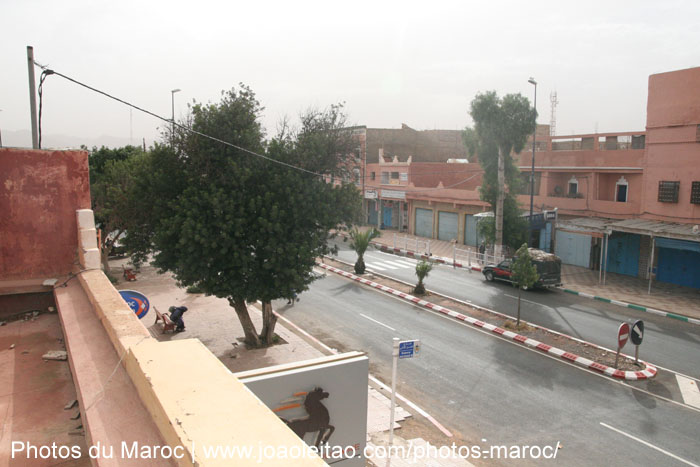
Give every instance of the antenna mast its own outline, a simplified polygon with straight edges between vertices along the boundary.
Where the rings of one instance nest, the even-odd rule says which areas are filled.
[[[556,107],[559,102],[557,98],[557,93],[558,92],[554,91],[550,93],[551,110],[550,127],[550,136],[556,136]]]

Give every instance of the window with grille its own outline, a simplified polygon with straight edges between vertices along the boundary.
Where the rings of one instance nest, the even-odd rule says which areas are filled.
[[[678,198],[680,182],[678,181],[659,181],[658,202],[673,203],[678,203]]]
[[[693,181],[692,184],[691,193],[691,197],[690,202],[694,204],[700,204],[700,181]]]

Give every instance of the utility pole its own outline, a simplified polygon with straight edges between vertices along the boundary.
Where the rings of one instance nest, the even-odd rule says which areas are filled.
[[[174,145],[175,134],[174,103],[174,94],[181,91],[182,90],[178,88],[171,90],[172,117],[171,122],[171,145]]]
[[[498,169],[497,180],[498,188],[496,208],[495,219],[495,236],[494,255],[497,257],[501,256],[503,243],[503,213],[505,189],[504,164],[504,156],[503,151],[499,146],[498,151]]]
[[[32,135],[32,145],[33,149],[39,149],[38,127],[37,122],[36,100],[35,83],[34,65],[33,46],[27,46],[28,77],[29,77],[30,107]]]
[[[533,223],[533,214],[534,192],[535,164],[536,137],[537,127],[536,118],[535,120],[535,128],[533,134],[532,157],[532,162],[530,178],[530,203],[528,237],[528,247],[532,241]],[[531,76],[527,82],[534,85],[534,109],[536,113],[537,86],[537,82]]]

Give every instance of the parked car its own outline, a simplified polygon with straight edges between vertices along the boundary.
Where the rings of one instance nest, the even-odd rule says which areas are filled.
[[[533,263],[536,267],[539,277],[534,286],[542,288],[561,285],[561,260],[556,255],[532,248],[528,248]],[[499,264],[485,266],[482,271],[487,281],[500,280],[508,282],[512,282],[512,265],[516,258],[502,260]]]

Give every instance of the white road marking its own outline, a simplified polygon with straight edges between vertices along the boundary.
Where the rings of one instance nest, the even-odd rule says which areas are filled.
[[[695,407],[700,408],[700,390],[696,381],[692,379],[676,374],[676,378],[684,401],[687,404]]]
[[[385,268],[380,266],[375,263],[367,263],[368,268],[373,269],[382,270],[382,271],[387,269]]]
[[[397,330],[393,328],[370,317],[360,313],[360,317],[361,316],[375,323],[385,327],[393,331],[395,331]]]
[[[600,421],[600,425],[601,425],[607,428],[625,436],[647,446],[652,448],[673,458],[688,465],[695,467],[700,467],[698,465],[681,458],[665,450],[658,447],[636,437],[604,423]]]
[[[377,266],[381,267],[385,269],[389,269],[393,270],[400,269],[399,267],[388,264],[384,261],[380,262],[373,262],[367,263],[369,267],[370,266]]]
[[[396,261],[392,261],[384,260],[383,263],[396,266],[400,268],[404,268],[412,266],[413,265],[409,265],[401,263]]]

